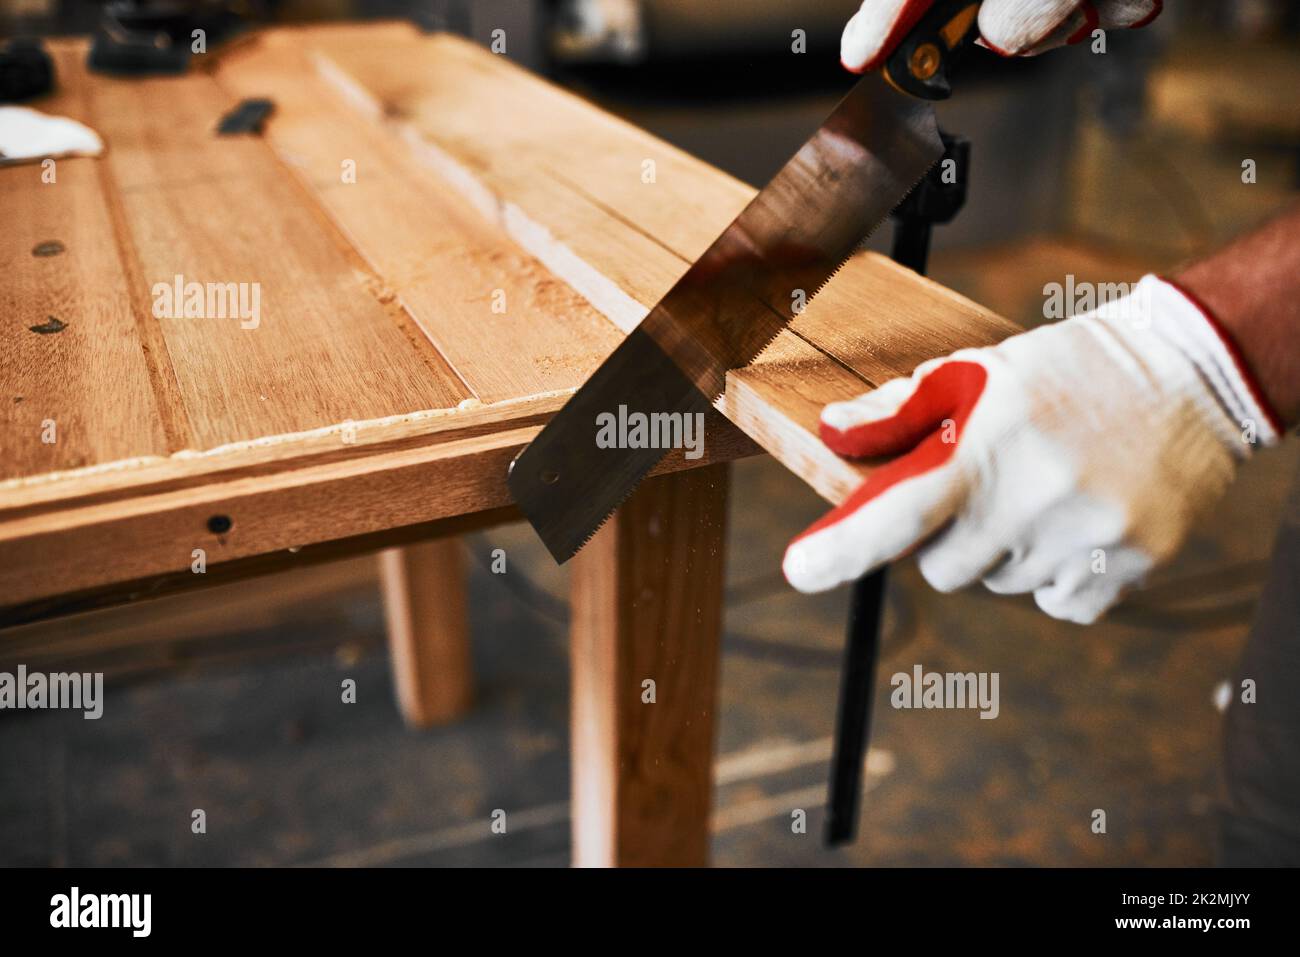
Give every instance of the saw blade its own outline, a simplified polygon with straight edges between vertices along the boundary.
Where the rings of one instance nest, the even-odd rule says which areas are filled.
[[[607,415],[626,421],[672,423],[672,416],[705,412],[724,389],[726,373],[749,363],[782,330],[942,155],[943,148],[931,104],[896,91],[877,75],[860,80],[813,135],[757,195],[512,463],[508,483],[516,502],[557,561],[563,563],[581,548],[668,450],[597,441]]]

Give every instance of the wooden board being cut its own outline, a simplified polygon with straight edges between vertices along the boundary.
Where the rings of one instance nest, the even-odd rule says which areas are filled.
[[[541,83],[502,57],[484,56],[481,49],[449,35],[423,36],[413,31],[379,49],[345,30],[314,34],[306,46],[319,71],[357,110],[399,134],[421,162],[437,172],[520,245],[566,281],[621,330],[629,331],[753,196],[754,190],[564,91]],[[840,501],[862,478],[863,469],[828,452],[816,436],[817,413],[826,402],[849,397],[954,349],[996,342],[1017,328],[948,290],[875,255],[864,253],[849,263],[793,324],[748,368],[733,372],[718,408],[829,500]]]
[[[0,194],[16,225],[0,241],[6,323],[0,327],[0,609],[79,609],[109,593],[152,594],[189,584],[194,549],[206,551],[210,581],[242,568],[271,568],[279,557],[381,547],[418,526],[425,534],[507,512],[506,465],[754,194],[745,185],[468,42],[395,23],[266,30],[179,77],[128,80],[87,73],[85,40],[52,40],[60,91],[32,105],[83,120],[105,137],[104,157],[59,160],[57,184],[42,184],[39,165],[0,168]],[[822,404],[857,394],[935,354],[994,341],[1014,328],[986,311],[876,256],[853,260],[755,363],[732,373],[718,409],[829,499],[838,501],[861,479],[862,469],[829,453],[815,435]],[[260,322],[154,315],[153,288],[180,275],[187,281],[258,284]],[[726,461],[755,452],[754,442],[717,415],[701,461],[665,456],[661,473]],[[216,124],[241,98],[269,95],[276,105],[262,135],[218,136]],[[35,331],[50,315],[67,324],[56,332]],[[46,419],[56,422],[58,442],[41,441]]]

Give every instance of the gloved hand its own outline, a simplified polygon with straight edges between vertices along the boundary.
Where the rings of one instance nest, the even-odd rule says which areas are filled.
[[[1136,28],[1146,25],[1161,12],[1162,0],[997,0],[985,0],[980,10],[978,20],[982,44],[1005,56],[1034,55],[1052,48],[1086,39],[1094,29]],[[934,0],[863,0],[860,9],[849,21],[842,35],[841,62],[852,72],[866,72],[878,68],[931,5]]]
[[[821,436],[830,449],[849,457],[898,456],[875,470],[855,493],[789,544],[783,566],[788,581],[803,592],[826,590],[920,547],[919,568],[930,585],[945,593],[981,580],[994,593],[1033,593],[1040,608],[1058,618],[1089,624],[1180,547],[1195,517],[1224,493],[1239,463],[1257,446],[1277,443],[1280,425],[1229,339],[1209,313],[1171,283],[1147,275],[1128,295],[1091,312],[1012,337],[993,347],[963,350],[920,365],[910,378],[893,380],[857,399],[826,406],[821,417]]]

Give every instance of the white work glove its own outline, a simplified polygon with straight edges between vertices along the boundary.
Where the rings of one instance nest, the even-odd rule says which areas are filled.
[[[930,585],[945,593],[981,580],[994,593],[1033,593],[1039,607],[1053,617],[1089,624],[1180,547],[1194,519],[1220,496],[1253,446],[1276,444],[1281,426],[1228,338],[1208,312],[1169,282],[1148,275],[1125,296],[1091,312],[1009,338],[995,347],[963,350],[923,364],[908,379],[896,379],[856,399],[826,406],[821,417],[821,436],[830,449],[853,458],[898,456],[872,472],[857,492],[790,543],[783,565],[788,581],[803,592],[821,592],[919,548],[919,568]]]
[[[1137,28],[1146,25],[1162,11],[1162,0],[1093,0],[1087,3],[1076,0],[984,0],[978,18],[981,44],[1004,56],[1034,55],[1059,46],[1082,41],[1095,29]],[[933,0],[863,0],[860,9],[849,21],[842,35],[841,62],[852,72],[866,72],[878,68],[932,4]]]

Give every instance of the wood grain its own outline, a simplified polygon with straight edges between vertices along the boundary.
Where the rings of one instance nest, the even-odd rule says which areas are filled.
[[[146,304],[156,283],[171,285],[178,274],[187,281],[246,284],[260,295],[258,323],[238,317],[157,318],[199,448],[421,409],[454,407],[470,393],[428,344],[414,342],[401,329],[396,304],[382,302],[351,251],[258,137],[216,135],[215,122],[237,102],[205,75],[94,83],[90,97],[92,121],[113,146],[106,157],[122,206],[126,244],[137,261]]]
[[[413,727],[427,727],[453,720],[468,711],[473,701],[473,678],[470,645],[464,544],[457,538],[447,538],[382,552],[379,558],[389,651],[399,708],[406,722]]]
[[[618,336],[591,306],[487,221],[462,197],[378,126],[340,104],[338,91],[318,76],[300,45],[271,41],[227,58],[215,76],[236,96],[270,95],[277,103],[277,114],[268,125],[267,142],[307,185],[314,197],[465,381],[473,395],[483,402],[576,388],[617,343]]]
[[[98,611],[168,597],[185,597],[221,586],[298,569],[309,569],[358,556],[367,556],[372,564],[375,553],[386,549],[474,532],[521,520],[518,510],[511,505],[423,523],[376,530],[307,545],[300,548],[220,562],[209,567],[207,575],[194,575],[191,568],[148,575],[127,581],[115,577],[110,583],[77,591],[64,591],[20,604],[0,607],[0,628],[8,629],[31,623],[45,623],[58,617]]]
[[[85,466],[94,463],[166,454],[171,448],[151,376],[146,344],[140,340],[109,204],[100,177],[101,161],[87,157],[55,161],[52,182],[44,182],[41,164],[0,167],[0,199],[5,211],[5,228],[0,231],[0,313],[5,319],[0,335],[0,477],[23,477]],[[40,101],[43,109],[80,120],[86,117],[85,92],[71,49],[55,50],[55,66],[63,78],[57,93]],[[49,328],[62,323],[59,332],[34,333],[32,326]],[[45,423],[54,422],[52,436]]]
[[[567,93],[539,82],[501,57],[493,57],[456,37],[410,34],[380,52],[344,30],[306,40],[322,75],[361,113],[391,128],[408,142],[418,158],[456,188],[484,214],[625,332],[630,331],[755,193],[751,188]],[[910,373],[921,361],[962,347],[988,345],[1019,329],[962,297],[875,254],[863,253],[849,262],[797,320],[745,369],[732,371],[717,407],[823,495],[837,502],[861,481],[865,469],[831,454],[816,437],[816,412],[824,403],[858,394],[893,377]]]
[[[0,625],[65,609],[57,602],[22,611],[21,606],[56,596],[135,582],[161,576],[190,577],[198,588],[206,575],[190,574],[197,548],[211,567],[280,552],[284,566],[294,564],[294,549],[500,509],[513,503],[505,482],[509,462],[537,435],[543,417],[494,423],[492,428],[381,444],[361,455],[321,455],[315,462],[284,469],[282,461],[263,471],[236,469],[195,482],[175,481],[121,495],[106,495],[62,508],[39,508],[0,522],[0,555],[22,555],[23,561],[0,561]],[[657,467],[661,473],[736,459],[757,452],[752,442],[720,416],[710,421],[703,459],[688,463],[680,450],[670,453]],[[224,532],[213,531],[213,518],[227,518],[230,527]],[[112,602],[112,595],[96,595],[97,603]],[[86,560],[100,555],[113,555],[113,561]],[[174,590],[177,580],[168,577],[168,590]],[[437,528],[426,528],[424,536],[437,534]]]
[[[27,476],[143,455],[163,455],[168,449],[142,344],[137,336],[125,272],[116,246],[109,209],[102,195],[94,159],[78,159],[59,161],[56,182],[3,192],[7,227],[0,231],[0,312],[5,318],[0,346],[0,457],[7,477]],[[0,171],[0,180],[34,176],[32,168],[12,167]],[[47,255],[37,254],[38,246],[56,243],[60,251]],[[42,334],[31,329],[62,325],[61,329]],[[46,422],[53,422],[53,434],[46,433]]]
[[[727,464],[646,480],[573,560],[571,644],[572,694],[572,819],[575,863],[581,866],[703,866],[708,860],[714,727],[722,618],[728,468]]]

